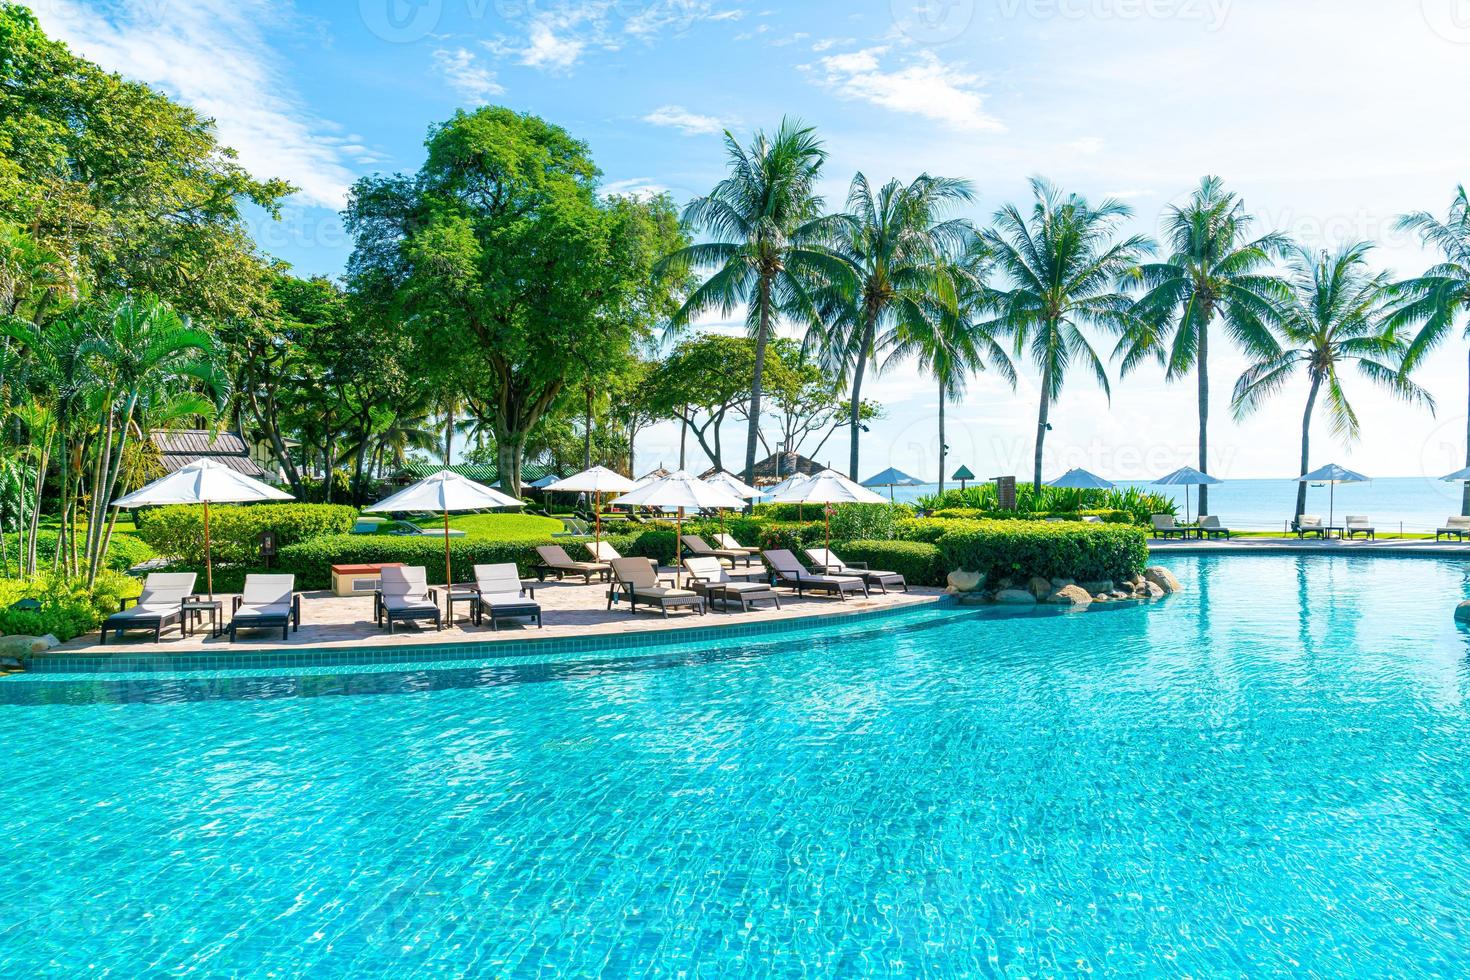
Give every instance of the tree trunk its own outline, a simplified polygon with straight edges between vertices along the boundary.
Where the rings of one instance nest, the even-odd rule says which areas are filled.
[[[592,467],[592,438],[593,416],[593,390],[587,386],[584,390],[585,406],[585,417],[583,459],[583,470]]]
[[[1303,416],[1300,469],[1299,475],[1305,475],[1309,470],[1309,446],[1310,428],[1315,402],[1318,396],[1322,378],[1320,374],[1314,371],[1308,398]],[[1298,519],[1303,512],[1306,504],[1307,482],[1299,482],[1294,515]]]
[[[1198,442],[1199,468],[1202,473],[1208,473],[1208,427],[1209,405],[1208,350],[1208,328],[1210,316],[1206,315],[1199,332],[1196,365],[1198,388]],[[1198,503],[1197,514],[1202,515],[1209,515],[1208,486],[1200,485],[1198,492]]]
[[[764,279],[760,285],[758,300],[759,306],[759,324],[755,347],[750,410],[743,481],[753,486],[761,411],[761,400],[765,358],[770,329],[770,282]]]
[[[942,377],[939,386],[938,421],[939,451],[939,467],[938,492],[942,495],[945,489],[946,452],[945,415],[945,408],[947,399],[946,390]]]
[[[681,420],[681,424],[679,450],[679,469],[683,471],[686,467],[687,443],[687,439],[689,428],[687,413]],[[686,414],[688,409],[686,405]]]
[[[1033,490],[1038,496],[1041,492],[1042,478],[1042,468],[1044,444],[1049,422],[1050,392],[1051,368],[1049,362],[1043,370],[1041,384],[1041,394],[1034,457]]]
[[[874,322],[865,313],[866,321],[863,327],[863,335],[857,360],[854,366],[849,412],[850,440],[849,478],[858,482],[860,434],[861,390],[873,340]]]
[[[519,498],[521,490],[521,454],[525,439],[524,433],[514,435],[497,431],[496,436],[496,446],[498,466],[499,484],[500,490],[510,496]]]
[[[452,400],[446,407],[445,439],[444,452],[444,465],[447,469],[452,465],[453,437],[455,422],[455,412]]]

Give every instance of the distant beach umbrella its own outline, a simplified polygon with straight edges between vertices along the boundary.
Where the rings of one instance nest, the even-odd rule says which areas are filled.
[[[887,487],[890,491],[890,502],[894,501],[894,488],[900,486],[923,486],[925,481],[892,467],[891,467],[861,482],[862,487],[874,488]]]
[[[1164,486],[1185,486],[1186,504],[1185,524],[1189,522],[1189,512],[1190,508],[1189,487],[1194,486],[1216,485],[1225,482],[1190,466],[1185,466],[1157,480],[1151,482],[1155,485]]]
[[[595,466],[549,485],[546,489],[556,492],[588,493],[593,495],[595,523],[595,541],[600,542],[601,499],[604,494],[613,493],[625,493],[635,488],[636,484],[631,480],[603,466]]]
[[[445,583],[446,604],[452,617],[452,600],[450,595],[452,583],[449,525],[449,513],[523,506],[523,502],[491,487],[480,484],[450,470],[446,469],[417,482],[389,497],[363,509],[368,512],[418,511],[440,511],[443,516],[444,545],[446,574]]]
[[[1445,476],[1441,479],[1445,482],[1470,482],[1470,466]]]
[[[1335,514],[1335,486],[1340,483],[1352,483],[1369,482],[1371,478],[1349,470],[1336,464],[1330,464],[1298,477],[1297,482],[1325,484],[1329,486],[1329,526],[1333,525]]]
[[[1105,490],[1114,488],[1114,484],[1084,469],[1076,468],[1069,471],[1059,478],[1048,483],[1047,486],[1065,489],[1096,489]]]
[[[967,467],[962,465],[952,476],[951,478],[960,482],[962,491],[968,482],[977,479],[973,473]]]
[[[238,503],[291,500],[292,496],[234,470],[222,463],[207,458],[195,461],[113,502],[112,507],[129,508],[143,506],[199,503],[203,505],[203,526],[207,591],[212,600],[212,561],[210,535],[210,503]]]

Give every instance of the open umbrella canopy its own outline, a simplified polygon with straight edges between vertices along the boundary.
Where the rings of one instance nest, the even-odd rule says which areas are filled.
[[[721,487],[743,500],[748,500],[763,496],[761,491],[746,484],[727,472],[721,470],[703,481],[712,486]]]
[[[1077,468],[1070,470],[1061,477],[1048,483],[1049,487],[1068,489],[1114,489],[1112,483],[1084,469]]]
[[[738,509],[744,507],[744,501],[728,490],[702,481],[688,472],[681,470],[640,486],[613,499],[611,503],[618,506],[641,506],[692,509]]]
[[[141,506],[217,502],[237,503],[291,500],[292,496],[210,459],[202,459],[191,463],[113,502],[114,507],[128,508]]]
[[[415,483],[393,495],[363,509],[370,512],[421,511],[442,512],[479,510],[522,506],[522,501],[448,470],[443,470]]]
[[[559,482],[562,478],[554,474],[549,474],[527,485],[531,488],[541,490],[546,490],[551,488],[553,484]]]
[[[1155,485],[1164,486],[1191,486],[1214,485],[1222,483],[1221,479],[1213,477],[1188,465],[1158,479],[1151,482]]]
[[[789,491],[813,478],[816,474],[801,474],[797,473],[790,476],[776,484],[762,491],[762,495],[769,501],[773,498],[781,496]]]
[[[924,485],[925,481],[892,467],[891,467],[861,482],[863,487],[871,487],[919,486]]]
[[[952,479],[963,482],[972,481],[976,479],[975,475],[970,471],[968,467],[962,465],[952,476]]]
[[[242,503],[290,500],[293,496],[238,472],[221,463],[206,458],[191,463],[113,502],[113,507],[126,508],[154,505],[189,504],[203,504],[203,526],[206,562],[206,589],[212,599],[212,560],[210,540],[209,503]]]
[[[557,492],[588,493],[624,493],[634,488],[635,482],[603,466],[594,466],[583,471],[552,483],[546,489]]]
[[[1346,469],[1336,464],[1329,464],[1299,477],[1297,482],[1338,484],[1343,483],[1369,482],[1371,478]]]
[[[833,503],[887,503],[881,496],[841,474],[829,469],[806,478],[803,482],[787,489],[779,494],[770,494],[767,499],[773,503],[822,504]]]
[[[1470,466],[1445,476],[1441,479],[1445,482],[1470,482]]]

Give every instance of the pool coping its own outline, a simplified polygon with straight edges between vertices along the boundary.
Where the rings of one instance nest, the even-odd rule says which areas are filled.
[[[1432,558],[1470,561],[1470,545],[1448,542],[1436,543],[1419,540],[1351,541],[1293,541],[1288,539],[1256,538],[1237,541],[1175,541],[1149,540],[1148,545],[1151,557],[1174,555],[1301,555],[1322,556]]]
[[[942,594],[898,606],[849,612],[828,612],[771,620],[625,632],[601,632],[575,637],[533,637],[462,642],[385,645],[369,643],[315,648],[241,648],[173,653],[119,650],[115,652],[40,652],[23,659],[25,674],[12,676],[173,672],[337,666],[446,663],[523,656],[551,656],[573,653],[619,652],[724,639],[775,635],[839,624],[843,627],[924,610],[959,606],[951,597]]]

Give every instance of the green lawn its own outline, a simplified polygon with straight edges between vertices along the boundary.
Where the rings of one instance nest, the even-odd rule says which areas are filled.
[[[472,539],[505,541],[514,540],[546,540],[554,533],[563,531],[563,523],[554,519],[532,515],[506,513],[502,514],[482,514],[450,515],[450,527],[466,532],[467,537]],[[430,527],[429,522],[419,522],[421,527]]]

